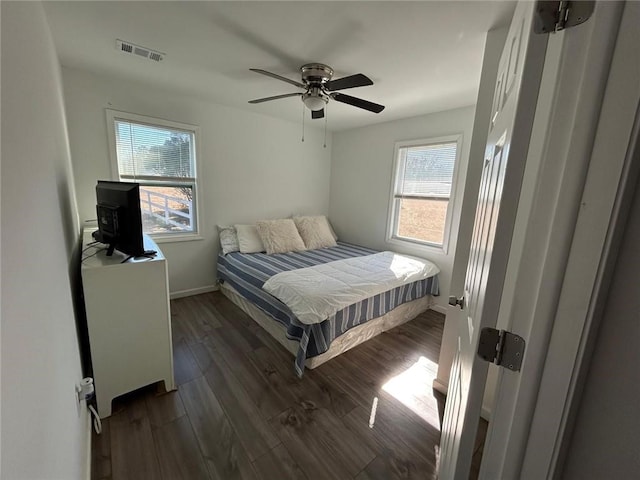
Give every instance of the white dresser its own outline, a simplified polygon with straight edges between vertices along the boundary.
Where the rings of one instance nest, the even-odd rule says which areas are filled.
[[[159,248],[149,236],[144,236],[144,250],[154,250],[158,253],[152,258],[131,259],[116,250],[111,257],[106,256],[103,244],[88,245],[93,241],[91,234],[94,229],[85,229],[83,233],[83,247],[81,271],[98,412],[101,418],[110,416],[112,399],[128,392],[162,380],[166,390],[174,390],[173,362],[167,262]]]

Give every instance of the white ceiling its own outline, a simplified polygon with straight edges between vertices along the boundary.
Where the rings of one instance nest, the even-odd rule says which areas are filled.
[[[63,65],[136,81],[207,99],[214,102],[298,122],[302,114],[301,101],[295,97],[254,105],[247,100],[298,91],[295,86],[252,72],[248,68],[260,68],[300,81],[299,67],[305,63],[318,62],[330,65],[335,71],[334,79],[361,72],[373,79],[374,85],[344,92],[387,106],[381,114],[375,114],[333,101],[328,106],[328,128],[335,131],[475,104],[479,81],[485,32],[493,27],[507,24],[514,8],[514,3],[501,1],[345,2],[271,2],[267,1],[249,2],[72,2],[44,2],[57,50]],[[121,53],[115,48],[116,38],[166,53],[164,61],[158,63]]]

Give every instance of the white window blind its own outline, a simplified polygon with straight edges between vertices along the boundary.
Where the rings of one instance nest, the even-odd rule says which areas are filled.
[[[434,145],[404,147],[400,149],[402,171],[396,195],[400,197],[431,197],[448,198],[451,193],[451,187],[456,158],[457,142]]]
[[[117,158],[120,177],[124,179],[142,179],[154,177],[193,179],[194,139],[193,133],[179,130],[121,120],[117,119],[115,123]]]

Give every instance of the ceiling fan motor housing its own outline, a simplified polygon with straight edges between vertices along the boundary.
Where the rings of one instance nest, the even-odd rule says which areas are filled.
[[[301,67],[302,78],[305,83],[310,84],[321,84],[325,83],[331,79],[334,73],[333,69],[326,65],[318,63],[309,63],[311,64],[306,64]]]

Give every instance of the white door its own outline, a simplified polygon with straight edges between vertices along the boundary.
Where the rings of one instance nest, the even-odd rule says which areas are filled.
[[[477,426],[480,413],[488,365],[476,356],[479,331],[486,326],[495,327],[504,283],[514,225],[545,55],[547,36],[534,34],[532,28],[535,2],[519,2],[516,7],[499,66],[493,102],[492,115],[488,136],[469,259],[465,281],[464,300],[456,328],[458,332],[457,346],[451,371],[442,430],[439,470],[439,478],[443,480],[468,478]]]

